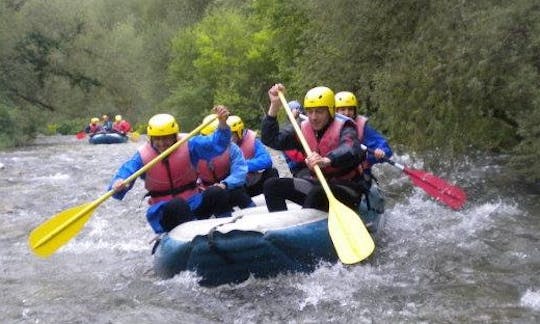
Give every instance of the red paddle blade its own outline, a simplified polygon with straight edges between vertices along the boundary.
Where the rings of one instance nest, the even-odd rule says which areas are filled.
[[[420,187],[433,197],[447,205],[453,209],[457,210],[463,207],[466,200],[466,193],[459,187],[452,185],[430,173],[417,170],[413,170],[406,168],[403,171],[408,175],[414,184]]]
[[[86,136],[85,132],[83,131],[76,133],[76,138],[80,140],[81,139],[85,138]]]

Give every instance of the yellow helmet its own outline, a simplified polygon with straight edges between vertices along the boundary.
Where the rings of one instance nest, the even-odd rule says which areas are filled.
[[[120,115],[116,115],[115,117],[115,121],[117,121],[117,122],[122,120],[122,116]]]
[[[310,89],[306,94],[304,100],[304,107],[307,111],[311,108],[328,107],[329,112],[332,117],[335,115],[335,103],[334,92],[329,88],[324,86],[321,86]]]
[[[180,126],[172,115],[168,114],[157,114],[150,118],[147,128],[147,132],[148,136],[162,136],[176,134],[180,131]]]
[[[102,114],[102,119],[108,119],[108,115],[104,114],[103,116]]]
[[[206,136],[211,134],[215,132],[218,126],[219,122],[216,118],[215,120],[203,128],[200,132],[201,134]],[[218,116],[215,114],[210,114],[203,119],[203,124],[208,122],[210,119],[215,118]]]
[[[91,118],[90,123],[93,124],[97,124],[99,122],[99,118],[95,117],[93,118]]]
[[[242,139],[245,126],[242,120],[239,116],[234,115],[228,117],[227,122],[231,130],[231,132],[236,133],[239,139]]]
[[[344,91],[337,93],[335,96],[335,104],[336,108],[345,107],[353,107],[357,108],[358,106],[358,102],[356,96],[351,92],[345,91]]]

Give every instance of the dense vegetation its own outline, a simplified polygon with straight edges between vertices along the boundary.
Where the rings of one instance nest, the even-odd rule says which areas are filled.
[[[0,0],[0,146],[20,145],[37,132],[71,132],[83,126],[91,116],[121,113],[135,124],[143,125],[153,113],[167,111],[177,116],[186,131],[198,124],[214,103],[225,103],[256,129],[267,104],[266,89],[277,81],[287,84],[289,99],[302,98],[307,88],[323,84],[337,91],[353,90],[362,101],[362,109],[376,127],[387,135],[394,146],[401,144],[409,150],[430,150],[453,156],[466,152],[508,152],[511,167],[530,181],[540,180],[540,4],[535,0],[499,1],[495,0],[455,1],[431,0],[337,0],[333,1],[309,0],[292,1],[278,0],[84,0]]]

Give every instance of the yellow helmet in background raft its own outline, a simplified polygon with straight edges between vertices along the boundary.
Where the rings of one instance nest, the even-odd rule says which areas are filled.
[[[97,124],[99,122],[99,118],[95,117],[93,118],[91,118],[90,123],[93,124]]]
[[[206,136],[211,134],[215,132],[219,124],[219,121],[216,119],[208,125],[203,128],[200,132],[201,134]],[[210,119],[214,118],[218,115],[214,114],[210,114],[204,118],[202,123],[204,124],[208,122]]]
[[[358,106],[358,102],[356,96],[351,92],[345,91],[344,91],[337,93],[335,96],[335,104],[336,108],[347,107],[353,107],[357,108]]]
[[[115,117],[115,121],[118,122],[122,120],[122,116],[120,115],[116,115]]]
[[[173,116],[169,114],[157,114],[150,118],[147,128],[147,136],[163,136],[175,134],[179,133],[180,129],[179,125]]]
[[[327,107],[331,116],[334,117],[335,113],[335,101],[334,92],[329,88],[324,86],[321,86],[310,89],[306,94],[304,100],[304,106],[305,110],[309,110],[311,108],[316,108]]]
[[[245,126],[242,120],[239,116],[234,115],[228,117],[227,122],[231,130],[231,132],[236,133],[239,139],[242,139]]]

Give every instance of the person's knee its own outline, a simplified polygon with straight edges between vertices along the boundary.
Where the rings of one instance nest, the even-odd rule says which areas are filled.
[[[311,189],[307,195],[303,205],[303,208],[312,208],[321,210],[326,211],[328,211],[328,199],[324,191],[321,187],[316,187],[312,189]]]
[[[163,216],[160,222],[163,229],[167,232],[171,231],[172,229],[180,224],[191,220],[191,211],[189,205],[183,200],[179,198],[174,198],[163,206]]]
[[[279,176],[278,170],[275,168],[269,168],[271,169],[266,169],[264,172],[264,177],[267,179],[274,178],[278,178]]]
[[[213,214],[218,215],[224,214],[232,211],[232,208],[230,204],[230,192],[217,186],[210,186],[203,194],[203,210],[198,217],[207,218]]]
[[[273,192],[275,187],[278,182],[279,178],[270,178],[266,180],[263,185],[263,191],[265,194]]]
[[[224,189],[218,186],[210,186],[204,193],[207,197],[209,201],[212,201],[216,204],[226,204],[229,200],[229,193]]]

